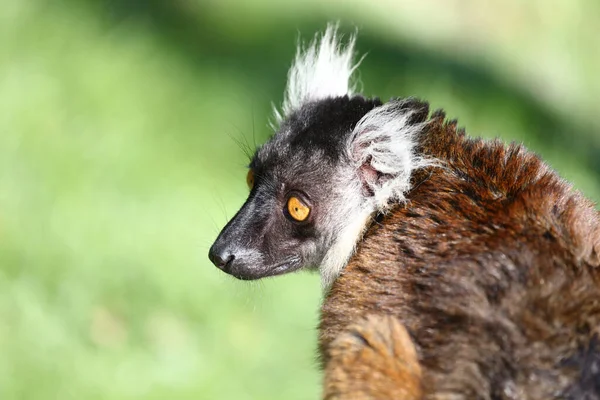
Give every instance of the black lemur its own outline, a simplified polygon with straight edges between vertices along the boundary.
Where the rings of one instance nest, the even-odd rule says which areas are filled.
[[[412,98],[385,101],[356,94],[352,87],[354,36],[342,47],[335,26],[330,26],[306,48],[300,46],[290,71],[283,107],[276,113],[275,134],[254,153],[247,176],[250,193],[244,204],[222,231],[208,253],[216,267],[240,279],[258,279],[312,267],[319,271],[325,292],[319,334],[320,354],[324,369],[324,399],[600,399],[600,222],[595,206],[524,146],[469,137],[439,110],[430,114],[428,104]]]

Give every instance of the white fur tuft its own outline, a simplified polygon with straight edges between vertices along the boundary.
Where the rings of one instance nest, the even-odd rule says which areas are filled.
[[[356,245],[361,239],[373,215],[387,210],[394,204],[406,202],[405,194],[411,189],[410,180],[412,173],[417,169],[438,164],[435,160],[421,157],[416,153],[417,135],[424,129],[425,123],[411,123],[409,120],[414,110],[401,107],[405,104],[400,101],[391,101],[367,113],[357,124],[348,143],[348,158],[354,161],[351,182],[346,182],[342,185],[344,193],[339,195],[343,200],[338,202],[348,206],[337,211],[344,217],[338,217],[342,224],[338,226],[336,239],[327,252],[320,266],[321,283],[326,291],[342,271],[355,251]],[[366,162],[383,177],[379,182],[372,182],[373,196],[365,197],[359,176],[361,168]]]
[[[372,207],[365,203],[362,193],[362,185],[353,175],[352,171],[349,171],[348,180],[339,182],[339,190],[331,196],[337,199],[338,208],[328,223],[331,226],[335,226],[335,238],[321,262],[319,270],[323,289],[327,290],[339,275],[348,262],[351,256],[354,254],[356,245],[363,235],[365,230],[370,226],[370,220],[373,213]]]
[[[390,101],[366,114],[358,123],[353,132],[351,156],[355,161],[357,169],[366,163],[379,173],[388,177],[374,184],[373,208],[377,211],[385,211],[391,204],[406,201],[405,195],[410,189],[410,179],[413,171],[436,163],[432,160],[419,156],[415,150],[418,135],[423,129],[426,123],[409,123],[409,119],[415,111],[411,109],[403,109],[404,101]]]
[[[288,80],[281,112],[274,107],[274,113],[277,124],[281,123],[284,118],[307,102],[316,100],[353,94],[354,88],[351,82],[352,75],[360,62],[353,63],[354,48],[356,37],[352,34],[344,48],[341,44],[337,32],[338,24],[329,24],[321,39],[317,36],[305,50],[300,42],[295,59],[288,73]]]

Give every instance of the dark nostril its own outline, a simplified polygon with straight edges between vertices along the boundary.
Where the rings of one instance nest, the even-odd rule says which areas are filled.
[[[214,265],[220,269],[226,271],[227,268],[235,258],[234,255],[224,251],[221,252],[215,251],[212,247],[209,252],[209,258]]]
[[[226,258],[218,258],[218,262],[217,267],[227,272],[228,266],[230,266],[235,257],[232,255],[230,255]]]

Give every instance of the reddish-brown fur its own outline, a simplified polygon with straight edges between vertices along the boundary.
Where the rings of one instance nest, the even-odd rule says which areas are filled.
[[[439,112],[432,116],[420,140],[420,151],[439,160],[442,165],[415,172],[407,203],[380,217],[367,231],[355,255],[332,287],[323,304],[320,331],[320,349],[325,368],[325,399],[508,399],[599,398],[581,396],[587,390],[594,394],[595,376],[586,374],[585,367],[597,351],[597,336],[600,332],[600,226],[598,214],[593,205],[533,154],[518,145],[468,138]],[[427,114],[426,105],[421,105],[423,120]]]

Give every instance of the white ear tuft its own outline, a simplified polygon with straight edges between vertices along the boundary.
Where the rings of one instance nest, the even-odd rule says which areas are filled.
[[[411,121],[417,112],[424,112],[425,108],[415,108],[410,100],[400,101],[394,100],[374,109],[365,115],[357,124],[353,132],[349,148],[350,156],[355,162],[364,187],[369,191],[376,210],[384,211],[393,203],[405,201],[405,193],[411,189],[410,180],[412,173],[416,170],[427,166],[436,164],[435,160],[425,158],[417,154],[416,147],[418,134],[424,129],[426,122]]]
[[[411,176],[416,170],[428,166],[442,166],[438,160],[421,155],[418,148],[419,137],[426,127],[429,108],[427,104],[413,99],[394,100],[373,109],[363,116],[350,135],[346,149],[346,157],[351,160],[349,173],[343,175],[350,180],[340,183],[340,192],[332,194],[338,199],[336,213],[343,216],[336,226],[336,238],[327,251],[320,265],[321,280],[324,289],[328,290],[347,264],[363,234],[370,225],[370,220],[375,213],[388,211],[394,204],[405,202],[407,193],[411,188]]]
[[[299,43],[295,59],[288,73],[288,80],[281,113],[274,106],[274,112],[277,124],[281,123],[284,118],[307,102],[333,97],[352,96],[354,88],[351,82],[352,75],[360,62],[353,64],[353,55],[356,36],[351,35],[345,47],[341,46],[337,32],[338,24],[329,24],[324,34],[320,37],[316,36],[307,49],[304,49],[302,43]]]

